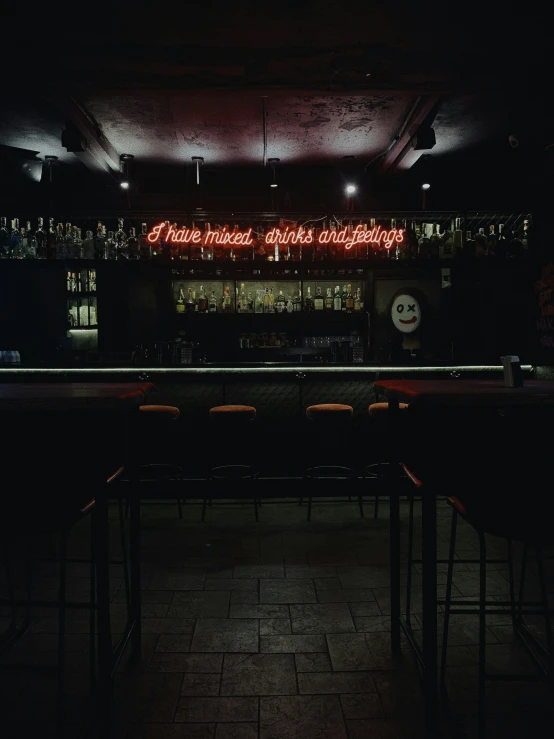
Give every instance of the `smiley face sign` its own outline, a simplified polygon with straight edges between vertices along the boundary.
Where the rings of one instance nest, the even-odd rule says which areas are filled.
[[[392,303],[391,314],[393,324],[401,333],[412,333],[419,328],[421,321],[421,309],[419,301],[409,292],[398,294]]]

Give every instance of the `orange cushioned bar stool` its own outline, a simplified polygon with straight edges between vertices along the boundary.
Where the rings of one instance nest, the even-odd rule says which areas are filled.
[[[364,478],[376,480],[381,482],[384,477],[387,453],[387,443],[394,444],[390,431],[389,417],[390,411],[388,402],[374,402],[369,405],[368,409],[368,413],[370,424],[370,445],[371,451],[375,456],[375,461],[367,465],[364,470]],[[376,493],[374,501],[374,518],[378,517],[379,495]],[[403,412],[409,407],[407,403],[399,402],[399,410]]]
[[[135,449],[138,454],[139,465],[138,469],[140,482],[152,484],[153,491],[156,498],[163,498],[166,488],[165,483],[182,482],[184,477],[184,472],[181,466],[169,460],[175,457],[178,446],[173,422],[179,421],[180,411],[178,407],[158,404],[145,404],[140,407],[137,427],[135,431],[138,437]],[[179,483],[176,498],[179,518],[182,518],[182,485]],[[160,484],[160,488],[154,489],[156,483]]]
[[[348,496],[349,501],[353,492],[353,484],[344,481],[354,481],[358,477],[356,469],[352,466],[352,457],[350,445],[350,435],[353,417],[353,409],[351,405],[341,404],[325,403],[308,406],[306,410],[306,417],[310,425],[310,432],[307,451],[308,463],[303,472],[303,477],[317,496],[336,497]],[[312,499],[313,497],[311,490],[308,499],[307,521],[311,520]],[[360,514],[363,518],[363,504],[362,497],[358,496]],[[327,485],[327,481],[334,481],[336,485],[331,484]]]
[[[258,503],[252,483],[259,477],[259,470],[253,465],[252,454],[256,416],[256,408],[249,405],[236,405],[229,404],[212,407],[209,412],[213,453],[209,466],[207,476],[209,493],[204,497],[201,520],[205,520],[206,506],[215,498],[223,499],[252,498],[254,506],[255,518],[258,522]],[[245,494],[248,487],[252,487],[251,494]],[[220,485],[213,485],[219,481]]]

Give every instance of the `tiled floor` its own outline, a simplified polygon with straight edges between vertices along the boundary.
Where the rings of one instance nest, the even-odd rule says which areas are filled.
[[[116,675],[117,739],[383,739],[417,739],[423,736],[421,694],[415,662],[405,642],[402,659],[395,663],[389,654],[388,509],[383,502],[378,519],[360,520],[356,503],[326,501],[315,506],[310,524],[296,499],[261,505],[259,524],[255,524],[252,505],[212,505],[203,524],[198,503],[188,502],[179,521],[175,503],[144,505],[143,514],[144,657],[140,665],[133,665],[125,655]],[[55,673],[30,671],[20,666],[24,660],[43,666],[55,662],[56,613],[44,609],[35,611],[32,631],[4,661],[11,665],[0,672],[2,702],[1,727],[3,738],[57,736],[51,724],[56,690]],[[489,736],[507,739],[551,735],[554,730],[553,697],[542,683],[502,683],[489,686]],[[456,736],[455,727],[474,737],[477,675],[477,617],[452,616],[449,658],[449,682],[453,719],[444,721],[444,737]],[[88,715],[87,686],[89,629],[87,612],[69,611],[66,645],[68,709],[67,737],[78,737]],[[490,616],[487,628],[489,669],[534,672],[520,644],[513,641],[509,616]],[[461,564],[456,568],[455,597],[467,599],[478,591],[477,566]],[[120,565],[113,568],[113,623],[115,633],[125,620],[125,596]],[[35,581],[35,595],[55,598],[57,583],[55,564],[41,563]],[[70,598],[87,599],[89,583],[86,564],[72,564],[70,568]],[[491,599],[508,598],[506,565],[492,564],[488,584]],[[476,536],[466,525],[460,524],[457,554],[461,559],[476,556]],[[441,503],[438,517],[440,557],[446,556],[449,531],[449,510]],[[72,536],[73,551],[82,557],[87,555],[88,526],[83,522]],[[416,571],[413,623],[419,629],[420,596]],[[505,554],[499,540],[491,540],[490,556],[501,557]],[[445,565],[439,565],[438,593],[444,593]],[[407,504],[401,503],[402,523],[407,524]]]

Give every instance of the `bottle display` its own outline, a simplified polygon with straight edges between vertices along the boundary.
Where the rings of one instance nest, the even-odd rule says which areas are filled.
[[[320,286],[317,286],[313,301],[313,309],[316,311],[323,311],[325,307],[324,298]]]

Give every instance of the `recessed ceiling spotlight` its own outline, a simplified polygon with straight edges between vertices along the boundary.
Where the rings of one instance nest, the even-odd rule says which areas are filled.
[[[277,188],[278,184],[276,180],[276,173],[275,166],[280,162],[280,158],[269,158],[267,161],[270,166],[271,166],[273,175],[273,178],[270,184],[271,189],[272,188]]]
[[[345,189],[347,194],[350,195],[354,194],[357,190],[357,187],[353,184],[348,184]]]
[[[430,189],[431,185],[428,183],[423,183],[421,187],[422,187],[422,190],[426,190]]]
[[[124,180],[120,182],[120,187],[125,190],[129,189],[130,183],[126,180]]]

